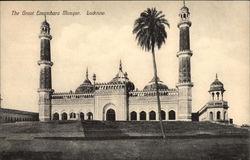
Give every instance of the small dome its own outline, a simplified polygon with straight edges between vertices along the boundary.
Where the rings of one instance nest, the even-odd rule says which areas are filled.
[[[216,73],[216,79],[212,82],[210,86],[210,90],[208,91],[225,91],[224,88],[224,86],[222,82],[218,80],[218,77]]]
[[[184,5],[181,9],[183,11],[189,12],[189,8]]]
[[[88,70],[87,68],[86,74],[86,78],[82,84],[76,89],[75,93],[79,94],[82,93],[87,93],[95,91],[94,90],[94,84],[93,86],[91,82],[88,78]]]
[[[155,77],[153,77],[151,81],[145,86],[143,90],[156,90]],[[168,89],[167,85],[164,84],[159,78],[160,77],[157,77],[158,87],[161,91],[162,90]]]
[[[91,84],[82,84],[76,89],[75,93],[77,94],[84,93],[89,93],[94,91],[94,86]]]
[[[89,79],[85,79],[83,83],[84,84],[91,84],[92,85],[91,81]]]

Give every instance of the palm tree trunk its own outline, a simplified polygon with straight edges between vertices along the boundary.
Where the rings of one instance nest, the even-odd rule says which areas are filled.
[[[154,74],[155,80],[156,90],[157,100],[158,108],[158,112],[160,124],[162,135],[164,140],[166,137],[163,126],[161,114],[161,106],[159,92],[157,77],[158,77],[157,74],[157,70],[156,61],[155,57],[154,46],[152,46],[152,50],[153,62]]]

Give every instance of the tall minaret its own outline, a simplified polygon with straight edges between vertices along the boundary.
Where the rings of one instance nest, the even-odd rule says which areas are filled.
[[[177,54],[177,56],[179,60],[179,80],[177,86],[177,87],[179,91],[179,96],[178,100],[179,102],[177,119],[180,120],[191,120],[192,104],[192,90],[193,84],[191,80],[191,71],[190,60],[192,55],[192,51],[190,49],[190,44],[189,29],[191,25],[191,21],[189,21],[189,18],[190,14],[189,9],[185,6],[185,2],[184,5],[180,10],[179,16],[180,18],[180,22],[178,23],[178,27],[180,31],[179,47],[179,51]]]
[[[50,34],[50,27],[48,22],[46,20],[46,16],[45,19],[42,23],[40,29],[40,33],[39,37],[41,40],[40,57],[40,61],[39,59],[38,64],[40,67],[40,85],[38,90],[39,96],[39,120],[42,121],[47,121],[51,119],[51,95],[53,92],[51,80],[51,66],[54,64],[51,62],[50,43],[50,39],[51,41],[52,37]]]

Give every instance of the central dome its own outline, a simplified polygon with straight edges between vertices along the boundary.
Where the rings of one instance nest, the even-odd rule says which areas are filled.
[[[155,77],[153,77],[151,81],[145,86],[143,90],[156,90]],[[168,89],[167,85],[164,84],[159,78],[160,77],[157,77],[158,87],[158,89],[163,90]]]
[[[130,81],[129,80],[127,72],[124,73],[122,70],[122,64],[120,60],[120,62],[119,71],[116,75],[110,82],[111,83],[116,83],[123,82],[121,83],[125,82],[127,86],[128,90],[134,90],[134,88],[135,88],[133,83]]]

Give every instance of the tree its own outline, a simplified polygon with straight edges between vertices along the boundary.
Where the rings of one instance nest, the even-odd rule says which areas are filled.
[[[165,26],[170,27],[170,25],[166,19],[164,17],[166,16],[161,12],[163,11],[157,11],[156,8],[146,8],[148,9],[141,13],[139,18],[135,20],[133,31],[133,34],[136,34],[136,40],[138,41],[138,45],[144,50],[152,53],[154,76],[156,88],[157,101],[158,107],[158,112],[160,123],[161,130],[163,138],[165,139],[166,137],[163,127],[161,113],[161,105],[160,101],[158,83],[157,68],[155,56],[155,50],[156,46],[159,50],[164,42],[165,44],[165,39],[167,39],[167,33],[165,30]]]

